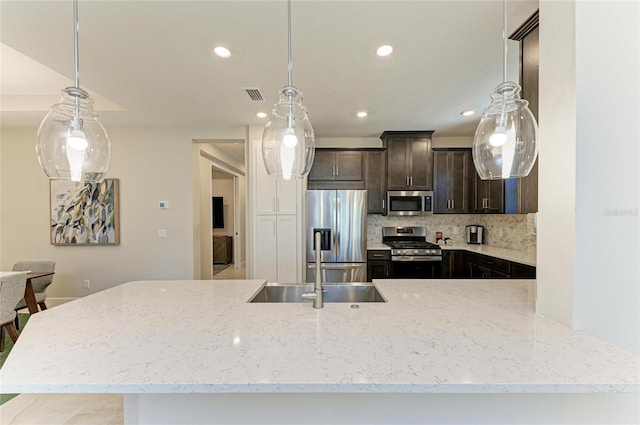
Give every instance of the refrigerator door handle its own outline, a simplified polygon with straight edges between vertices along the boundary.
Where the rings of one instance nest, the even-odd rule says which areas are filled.
[[[339,256],[340,250],[340,221],[341,207],[340,198],[336,196],[336,220],[335,243],[335,247],[336,251],[335,252],[336,256]]]

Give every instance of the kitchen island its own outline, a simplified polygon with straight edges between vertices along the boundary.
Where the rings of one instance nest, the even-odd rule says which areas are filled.
[[[0,373],[1,392],[62,393],[84,392],[125,394],[125,423],[516,423],[636,423],[640,418],[638,403],[640,391],[640,362],[636,355],[536,315],[526,280],[382,280],[374,282],[387,302],[381,303],[326,303],[323,310],[314,310],[309,303],[247,303],[265,282],[258,280],[241,281],[148,281],[127,283],[32,316]]]

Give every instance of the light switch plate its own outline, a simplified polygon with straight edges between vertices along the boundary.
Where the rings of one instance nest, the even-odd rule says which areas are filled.
[[[169,202],[167,201],[159,201],[159,208],[164,209],[170,208],[169,207]]]
[[[168,233],[166,229],[158,229],[158,237],[161,238],[166,238],[168,237]]]

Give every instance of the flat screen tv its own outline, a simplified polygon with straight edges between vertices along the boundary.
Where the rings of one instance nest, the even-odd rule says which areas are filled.
[[[213,224],[213,228],[225,228],[224,220],[223,197],[212,197],[212,208]]]

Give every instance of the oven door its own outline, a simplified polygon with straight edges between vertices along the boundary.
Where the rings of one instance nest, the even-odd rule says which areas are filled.
[[[403,259],[397,259],[391,262],[391,278],[396,279],[427,279],[440,278],[442,269],[442,261],[422,261],[417,258],[419,257],[406,257]]]

